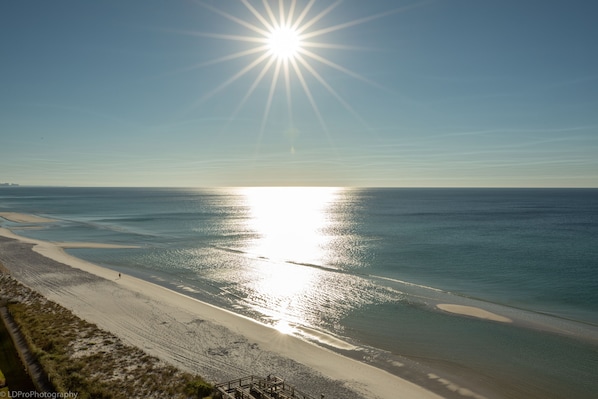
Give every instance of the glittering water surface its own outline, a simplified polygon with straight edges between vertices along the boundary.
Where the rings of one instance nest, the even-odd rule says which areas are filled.
[[[122,272],[136,275],[275,326],[282,332],[298,335],[337,348],[361,347],[369,357],[402,355],[494,377],[512,397],[549,394],[553,397],[567,397],[572,391],[585,398],[598,391],[591,375],[598,362],[598,263],[598,190],[258,188],[200,189],[17,188],[0,189],[0,211],[30,212],[58,220],[40,229],[8,222],[1,223],[20,234],[55,241],[88,241],[140,245],[137,249],[72,249],[75,255]],[[484,308],[513,319],[509,325],[447,315],[434,308],[437,303],[453,303]]]

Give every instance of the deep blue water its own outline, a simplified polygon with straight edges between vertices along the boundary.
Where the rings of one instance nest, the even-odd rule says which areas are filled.
[[[0,187],[0,212],[14,211],[50,217],[57,220],[37,230],[11,222],[1,223],[19,234],[54,241],[88,241],[139,245],[137,249],[71,249],[72,254],[125,273],[133,274],[251,317],[302,334],[313,330],[333,335],[363,348],[369,362],[400,361],[402,356],[433,364],[494,377],[506,397],[548,396],[553,397],[591,397],[598,392],[592,377],[598,365],[598,189],[339,189],[317,188],[192,189],[68,188]],[[481,307],[514,319],[514,324],[504,324],[448,315],[435,309],[436,303],[453,303]]]

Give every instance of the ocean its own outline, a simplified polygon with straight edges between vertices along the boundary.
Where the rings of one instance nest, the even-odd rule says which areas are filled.
[[[128,188],[0,187],[0,212],[30,213],[55,219],[55,223],[27,225],[1,220],[0,224],[23,236],[52,241],[83,241],[134,245],[138,248],[114,249],[68,249],[69,253],[121,273],[133,275],[240,314],[416,381],[427,378],[437,369],[461,387],[477,387],[483,396],[515,398],[598,398],[598,189],[446,189],[370,188],[222,188],[218,189]],[[505,323],[455,315],[440,311],[435,305],[447,303],[481,308],[513,320]]]

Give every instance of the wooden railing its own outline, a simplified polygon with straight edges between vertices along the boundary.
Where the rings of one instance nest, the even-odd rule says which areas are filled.
[[[251,375],[242,378],[222,383],[216,384],[215,388],[223,399],[315,399],[314,397],[302,392],[292,385],[285,383],[284,379],[276,376],[270,375],[264,378],[257,376]]]

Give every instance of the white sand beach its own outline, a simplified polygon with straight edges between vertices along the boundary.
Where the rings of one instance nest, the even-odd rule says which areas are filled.
[[[506,323],[510,323],[513,321],[511,319],[476,307],[460,305],[452,304],[437,304],[437,308],[444,311],[455,314],[467,316],[483,319]]]
[[[322,387],[322,392],[340,393],[339,397],[356,397],[355,393],[366,398],[392,399],[401,398],[427,399],[441,397],[422,387],[384,371],[325,349],[249,319],[143,280],[126,275],[120,277],[116,272],[68,255],[62,248],[98,246],[104,248],[110,247],[103,244],[76,243],[52,243],[21,237],[6,229],[0,229],[0,236],[16,240],[4,244],[2,255],[3,263],[15,278],[54,301],[70,309],[79,316],[118,336],[125,341],[182,369],[200,374],[213,381],[237,378],[249,374],[282,374],[299,385],[308,383],[314,387]],[[23,250],[23,244],[32,244],[35,252],[55,262],[43,261],[33,252]],[[34,220],[17,214],[1,214],[4,218],[13,220]]]

